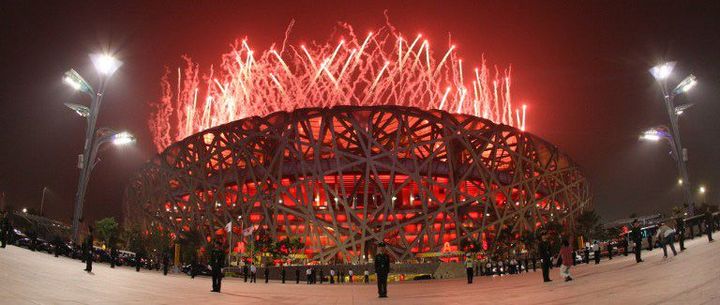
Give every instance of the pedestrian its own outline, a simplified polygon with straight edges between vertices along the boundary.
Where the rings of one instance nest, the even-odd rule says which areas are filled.
[[[117,245],[116,235],[113,233],[110,238],[109,240],[110,252],[110,258],[111,268],[115,268],[118,256]]]
[[[367,270],[364,270],[364,283],[367,284],[369,283],[369,274],[370,276],[369,270],[365,269]]]
[[[585,264],[589,264],[590,260],[589,259],[590,247],[585,247],[584,252],[584,260]]]
[[[497,269],[498,276],[502,276],[505,272],[505,265],[503,261],[504,260],[499,260],[498,265],[498,271]]]
[[[598,241],[595,241],[592,246],[592,249],[594,254],[594,258],[595,264],[599,264],[600,262],[600,247]]]
[[[299,284],[300,280],[300,269],[301,268],[297,267],[295,269],[296,280],[296,284]]]
[[[606,248],[607,248],[608,254],[608,259],[611,260],[612,260],[613,256],[613,248],[612,241],[608,241]]]
[[[281,266],[281,281],[284,285],[286,278],[286,271],[284,266],[285,265]]]
[[[709,209],[706,209],[705,214],[705,228],[709,243],[714,241],[713,237],[712,239],[713,225],[713,216]]]
[[[529,272],[529,267],[530,267],[529,263],[529,259],[526,253],[525,258],[524,264],[525,266],[525,271],[526,273]]]
[[[11,224],[10,226],[9,212],[4,212],[0,221],[0,247],[2,248],[6,248],[7,243],[9,242],[10,236],[10,231]]]
[[[256,283],[257,272],[257,268],[254,264],[254,262],[251,262],[250,269],[250,283]]]
[[[652,233],[651,235],[648,229],[647,239],[648,245],[648,251],[652,251],[654,248],[653,237]]]
[[[685,249],[684,243],[685,237],[685,222],[682,216],[679,216],[675,218],[676,226],[676,234],[678,235],[679,241],[680,251],[684,251]]]
[[[193,252],[190,265],[190,273],[191,279],[194,279],[195,275],[196,277],[197,265],[197,254],[194,252]]]
[[[269,266],[265,266],[264,271],[264,278],[266,285],[269,281]]]
[[[538,246],[538,253],[542,261],[542,265],[543,281],[546,282],[551,282],[551,279],[549,277],[549,271],[551,263],[551,253],[550,246],[547,233],[544,233],[541,238],[541,240]]]
[[[632,223],[633,228],[632,229],[630,235],[634,243],[634,249],[636,261],[636,263],[644,262],[641,258],[642,236],[640,225],[637,219],[635,219]]]
[[[93,240],[93,228],[92,226],[88,226],[88,235],[86,238],[86,256],[85,254],[86,267],[84,271],[90,273],[92,272],[93,254],[94,250],[93,245],[94,238]]]
[[[320,278],[319,280],[320,284],[323,284],[324,278],[324,272],[323,268],[320,268],[319,273],[319,278]]]
[[[378,294],[380,298],[387,298],[387,280],[390,268],[389,256],[385,252],[385,243],[381,241],[378,245],[378,252],[375,257],[375,269],[377,276]]]
[[[136,252],[135,257],[135,262],[136,272],[139,272],[140,270],[143,258],[144,254],[143,256],[144,250],[142,249],[140,249]]]
[[[349,283],[352,284],[353,282],[353,273],[354,273],[352,269],[349,269],[348,272]]]
[[[569,243],[567,239],[562,240],[562,247],[560,250],[560,256],[562,261],[562,265],[560,268],[560,275],[564,278],[566,282],[573,280],[570,274],[570,269],[574,260],[572,257],[573,255],[573,250]]]
[[[675,231],[662,222],[656,233],[656,239],[661,242],[663,250],[664,258],[667,258],[667,246],[669,245],[672,251],[674,256],[678,255],[675,249],[674,244]]]
[[[222,245],[218,240],[215,245],[215,248],[211,251],[210,262],[212,270],[212,292],[216,292],[219,293],[221,289],[221,283],[223,275],[222,270],[225,259],[224,258],[224,253],[222,249]]]
[[[311,268],[307,268],[306,271],[307,284],[311,284],[311,278],[312,272]]]
[[[59,257],[60,252],[62,243],[62,239],[58,236],[57,235],[53,237],[53,242],[52,240],[54,251],[53,250],[55,258]],[[113,265],[112,267],[114,267]]]
[[[536,265],[537,259],[535,255],[536,254],[533,254],[532,259],[532,264],[533,272],[536,272]]]
[[[485,265],[484,275],[487,276],[491,276],[493,275],[492,268],[492,263],[489,259]]]
[[[467,277],[467,282],[468,284],[472,284],[473,280],[473,274],[474,276],[473,269],[473,261],[470,253],[467,253],[466,256],[465,264]]]
[[[166,250],[163,254],[162,260],[163,266],[163,275],[166,276],[167,276],[169,264],[169,252]]]
[[[332,267],[330,270],[329,282],[330,284],[334,284],[335,282],[335,271]]]
[[[628,244],[629,244],[627,236],[626,235],[623,239],[622,243],[623,247],[623,252],[624,256],[628,256]]]
[[[242,272],[243,274],[244,282],[247,282],[248,280],[248,274],[249,270],[248,267],[247,262],[243,262]]]

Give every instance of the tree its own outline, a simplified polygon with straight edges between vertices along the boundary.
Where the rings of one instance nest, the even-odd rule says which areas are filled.
[[[600,216],[596,214],[594,210],[583,211],[583,213],[577,217],[577,232],[581,234],[584,238],[588,240],[595,239],[604,239],[607,235],[603,227],[602,226]]]
[[[109,243],[111,238],[118,230],[119,224],[115,221],[114,217],[108,217],[100,220],[96,221],[95,226],[96,231],[99,235],[102,241],[107,244]]]

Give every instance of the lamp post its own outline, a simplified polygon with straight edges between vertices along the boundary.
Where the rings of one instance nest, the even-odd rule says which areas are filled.
[[[86,187],[88,182],[91,169],[95,162],[93,158],[97,150],[96,137],[96,130],[95,130],[97,118],[106,86],[109,79],[112,75],[123,63],[109,55],[99,54],[89,55],[99,76],[99,91],[95,91],[79,73],[73,69],[66,72],[63,78],[64,82],[76,90],[86,94],[92,99],[89,107],[75,104],[65,104],[70,108],[83,117],[87,118],[87,126],[85,137],[83,152],[78,158],[78,166],[80,170],[78,189],[76,194],[72,228],[72,240],[77,242],[79,230],[79,220],[82,214],[83,204]]]
[[[46,194],[46,192],[48,189],[47,187],[43,187],[42,194],[41,202],[40,207],[40,216],[44,216],[44,215],[43,211]]]
[[[670,125],[671,129],[666,132],[669,134],[669,139],[674,149],[676,163],[682,182],[681,186],[683,187],[685,201],[688,205],[688,211],[691,216],[694,215],[694,203],[691,192],[691,182],[688,177],[688,173],[686,165],[687,159],[687,151],[682,147],[678,124],[678,118],[689,106],[682,105],[677,107],[674,104],[674,99],[677,95],[682,94],[687,92],[697,84],[696,77],[692,74],[688,76],[670,91],[667,85],[667,79],[671,74],[676,62],[668,62],[653,67],[649,71],[654,77],[660,86],[663,96],[666,108],[670,121]]]

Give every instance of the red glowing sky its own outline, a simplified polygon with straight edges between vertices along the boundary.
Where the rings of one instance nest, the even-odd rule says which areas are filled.
[[[672,206],[681,196],[675,185],[675,170],[663,146],[637,142],[639,130],[667,122],[654,81],[646,69],[665,58],[679,61],[677,74],[694,73],[701,82],[694,91],[680,100],[697,104],[681,120],[684,144],[690,149],[690,178],[708,185],[707,201],[718,201],[720,146],[712,141],[720,136],[713,117],[720,112],[719,70],[718,4],[666,2],[587,2],[569,5],[565,2],[514,2],[452,1],[419,2],[413,1],[373,2],[301,1],[284,3],[254,2],[206,2],[177,1],[148,4],[144,1],[49,3],[30,1],[9,1],[0,6],[0,65],[5,69],[0,84],[2,159],[0,163],[0,189],[14,206],[38,207],[43,185],[53,190],[45,209],[47,215],[68,221],[77,178],[76,155],[81,149],[84,123],[63,107],[62,102],[82,102],[59,81],[64,70],[73,67],[85,75],[93,75],[86,54],[102,48],[116,50],[125,64],[113,79],[105,99],[99,125],[131,130],[140,139],[135,147],[122,150],[106,149],[91,182],[85,212],[91,218],[122,214],[120,204],[125,181],[155,152],[147,125],[151,102],[161,97],[159,81],[166,65],[173,69],[182,64],[181,56],[186,53],[203,66],[218,63],[218,55],[226,52],[233,41],[247,36],[259,50],[281,41],[289,21],[296,19],[292,37],[294,43],[325,41],[339,20],[349,22],[361,33],[385,25],[383,12],[386,8],[393,24],[403,33],[419,33],[445,46],[449,32],[465,62],[480,62],[483,53],[491,65],[513,66],[512,100],[528,104],[527,129],[557,145],[584,166],[596,196],[597,210],[608,219],[626,216],[632,212],[649,213]]]

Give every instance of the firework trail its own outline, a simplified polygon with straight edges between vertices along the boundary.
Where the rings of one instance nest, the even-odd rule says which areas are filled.
[[[200,67],[189,58],[184,56],[185,66],[175,73],[168,70],[161,81],[162,97],[153,104],[154,111],[148,123],[157,149],[161,151],[169,145],[190,135],[218,125],[251,116],[262,116],[279,111],[289,111],[305,107],[332,107],[336,105],[393,105],[412,106],[424,109],[437,109],[487,118],[495,122],[525,129],[525,107],[513,109],[510,92],[510,70],[489,69],[484,60],[471,70],[458,56],[455,46],[451,44],[442,52],[442,56],[435,56],[428,41],[421,36],[405,36],[388,26],[362,36],[357,36],[350,25],[342,24],[340,33],[327,44],[287,45],[287,34],[279,50],[273,47],[261,53],[255,52],[247,40],[236,42],[228,53],[222,55],[220,65],[211,67],[201,75]]]

